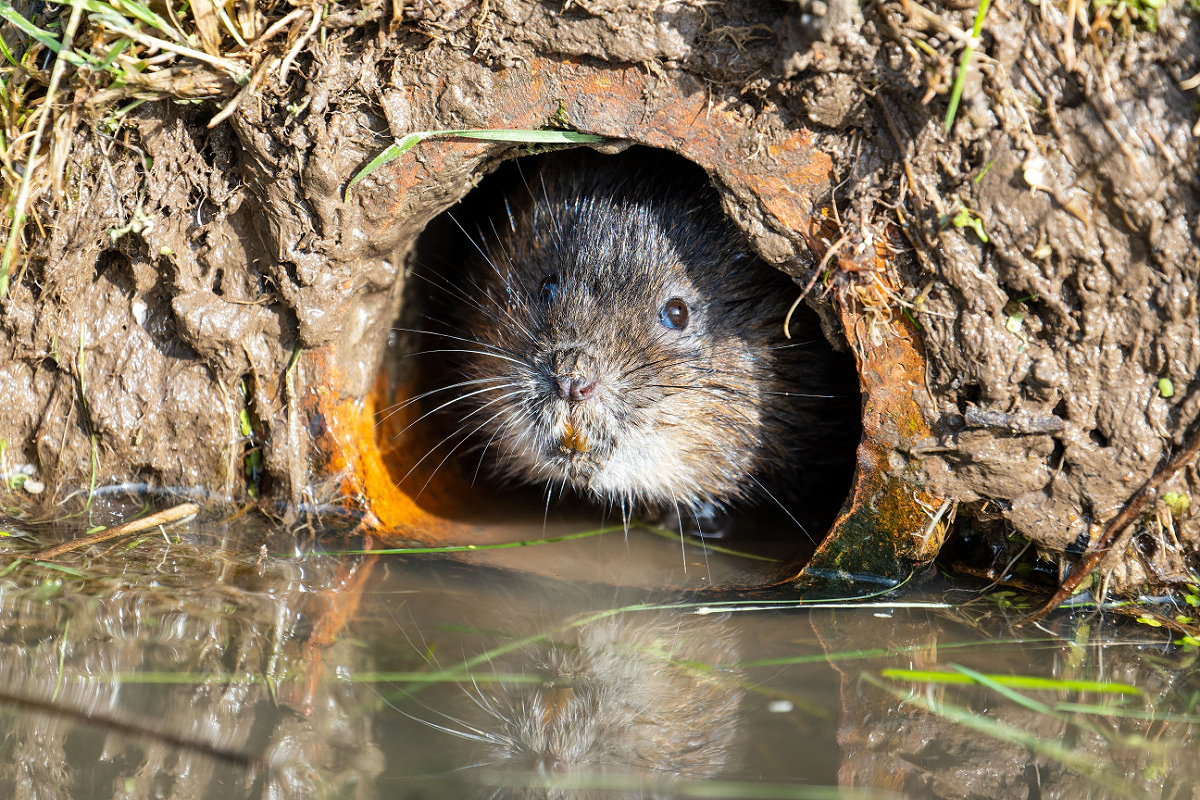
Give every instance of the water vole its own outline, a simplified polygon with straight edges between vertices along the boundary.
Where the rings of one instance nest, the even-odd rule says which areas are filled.
[[[797,498],[814,489],[845,495],[857,432],[854,372],[836,357],[806,309],[792,319],[790,341],[783,333],[783,319],[800,290],[790,279],[760,261],[721,210],[718,195],[698,168],[665,153],[642,150],[615,156],[573,150],[527,162],[476,238],[476,250],[445,321],[460,347],[458,401],[449,404],[460,433],[474,439],[501,474],[521,482],[570,489],[623,510],[710,516],[713,509],[767,496]]]

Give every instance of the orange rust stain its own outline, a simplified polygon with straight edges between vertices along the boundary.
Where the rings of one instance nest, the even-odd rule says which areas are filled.
[[[331,351],[325,350],[310,354],[310,366],[318,373],[320,390],[312,392],[304,402],[324,419],[323,430],[315,436],[315,443],[325,462],[316,472],[340,479],[344,501],[364,513],[361,525],[386,540],[402,539],[422,543],[440,543],[461,532],[462,526],[426,511],[396,485],[397,476],[387,462],[379,445],[375,392],[360,400],[341,396],[337,389],[345,380],[333,365]]]

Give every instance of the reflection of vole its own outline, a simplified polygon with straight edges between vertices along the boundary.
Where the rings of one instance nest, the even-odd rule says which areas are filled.
[[[717,195],[699,170],[666,154],[643,151],[614,157],[574,150],[544,158],[523,172],[524,182],[505,199],[504,214],[480,227],[488,233],[459,295],[458,317],[448,320],[466,348],[459,429],[487,447],[502,473],[523,482],[572,489],[619,508],[703,513],[814,477],[836,477],[845,492],[854,433],[855,385],[839,367],[813,316],[802,310],[791,321],[791,342],[783,334],[783,320],[799,289],[748,251],[742,236],[720,211]]]
[[[722,620],[642,615],[626,618],[609,618],[586,623],[549,645],[518,651],[514,670],[544,676],[542,685],[520,683],[496,689],[494,684],[479,684],[477,702],[493,719],[471,723],[488,734],[492,759],[515,772],[513,783],[527,785],[531,777],[541,775],[547,784],[586,782],[585,776],[606,773],[713,778],[730,765],[741,697],[735,674],[713,668],[737,660],[738,649]],[[569,797],[591,796],[567,793]]]

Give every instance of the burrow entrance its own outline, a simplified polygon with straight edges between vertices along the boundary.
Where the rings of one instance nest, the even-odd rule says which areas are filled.
[[[380,447],[394,454],[390,468],[398,488],[431,514],[474,522],[533,511],[539,522],[549,512],[644,518],[686,530],[729,533],[741,541],[765,536],[792,543],[793,553],[811,548],[829,528],[852,490],[861,403],[854,360],[841,331],[827,326],[799,299],[803,287],[757,257],[748,240],[722,212],[719,196],[702,168],[671,152],[634,146],[618,154],[599,154],[585,148],[522,157],[504,162],[459,202],[428,223],[410,252],[402,309],[389,339],[377,401]],[[636,458],[650,474],[625,477],[630,486],[674,480],[670,471],[704,457],[708,442],[748,442],[762,454],[740,460],[749,465],[720,513],[707,518],[624,495],[610,482],[575,476],[513,456],[513,442],[552,428],[551,362],[566,335],[545,301],[550,280],[563,282],[564,303],[586,304],[590,311],[570,314],[571,338],[587,341],[593,354],[631,377],[613,383],[603,414],[624,448],[652,448]],[[691,303],[688,329],[671,330],[661,308],[679,295]],[[587,190],[586,180],[598,181],[601,198],[579,216],[564,206]],[[656,405],[667,410],[669,436],[653,431]],[[521,221],[536,211],[539,236],[530,241]],[[714,252],[716,245],[736,247],[737,253]],[[619,256],[625,273],[604,260]],[[558,455],[553,445],[543,456],[552,463]],[[520,258],[536,258],[538,266],[521,266]],[[649,263],[671,253],[681,259]],[[704,229],[717,226],[729,241]],[[747,314],[763,317],[750,326]]]

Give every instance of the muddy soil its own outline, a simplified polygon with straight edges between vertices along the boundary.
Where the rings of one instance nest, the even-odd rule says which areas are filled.
[[[32,464],[52,496],[100,481],[196,487],[218,499],[245,499],[247,452],[262,452],[266,497],[293,503],[325,492],[309,442],[320,422],[301,406],[313,394],[364,395],[371,386],[404,297],[406,260],[421,229],[503,160],[524,152],[512,145],[457,141],[423,144],[408,155],[423,173],[417,190],[397,191],[386,166],[345,197],[346,182],[394,138],[418,130],[562,125],[677,151],[707,169],[760,255],[808,283],[815,267],[803,232],[773,213],[764,186],[789,194],[800,141],[831,164],[815,189],[794,192],[802,221],[833,208],[843,267],[807,301],[827,318],[839,293],[881,289],[880,313],[910,317],[928,369],[918,404],[934,436],[894,454],[898,463],[918,466],[924,489],[959,504],[958,519],[1020,533],[1050,555],[1078,554],[1182,439],[1200,414],[1200,247],[1196,74],[1200,72],[1200,19],[1189,5],[1069,4],[998,3],[989,8],[950,130],[943,127],[952,84],[976,17],[976,4],[895,2],[565,3],[495,0],[483,3],[333,4],[322,20],[300,14],[265,53],[245,93],[202,62],[187,62],[191,103],[157,99],[115,117],[96,84],[77,74],[55,135],[71,137],[62,195],[43,194],[27,232],[29,255],[0,306],[0,431],[4,473]],[[1200,526],[1178,498],[1196,496],[1200,480],[1193,465],[1176,477],[1106,565],[1112,590],[1192,580],[1200,557]],[[872,265],[879,247],[898,251],[885,275]],[[714,137],[715,118],[738,135]],[[235,94],[237,108],[208,127]]]

